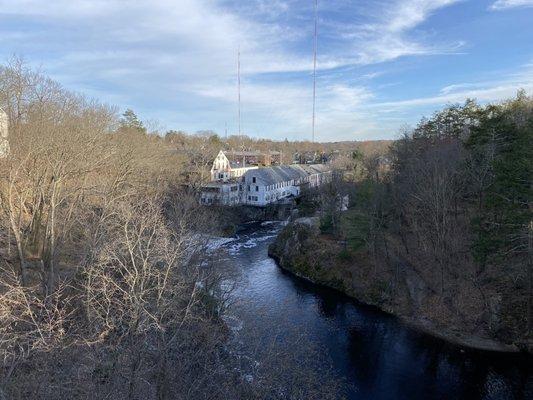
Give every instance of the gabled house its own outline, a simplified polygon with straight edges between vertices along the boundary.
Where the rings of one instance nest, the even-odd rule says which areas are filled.
[[[226,152],[221,150],[215,158],[211,170],[211,181],[221,181],[223,182],[240,177],[247,171],[251,169],[257,169],[259,165],[251,163],[255,160],[250,158],[258,155],[254,152]]]

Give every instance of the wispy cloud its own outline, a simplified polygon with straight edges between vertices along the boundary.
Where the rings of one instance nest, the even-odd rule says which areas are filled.
[[[376,6],[366,11],[369,20],[361,24],[359,23],[342,27],[342,33],[345,37],[354,41],[353,50],[356,56],[355,61],[361,64],[370,64],[393,60],[405,56],[439,54],[455,52],[464,45],[463,41],[454,43],[428,44],[423,41],[423,32],[418,32],[415,38],[410,32],[424,22],[440,9],[458,3],[459,0],[409,0],[403,1],[375,2]]]
[[[311,120],[313,19],[313,2],[305,0],[139,0],[132,2],[117,0],[17,0],[0,0],[0,54],[5,56],[17,52],[69,87],[123,107],[132,107],[144,118],[159,118],[168,128],[221,130],[227,121],[230,133],[236,129],[236,69],[237,48],[241,50],[243,127],[249,134],[279,137],[304,138],[309,136]],[[417,60],[420,56],[457,54],[465,44],[460,34],[451,40],[440,30],[431,28],[431,21],[460,4],[462,0],[372,0],[357,2],[346,0],[319,0],[319,45],[317,107],[319,137],[323,139],[363,137],[378,131],[385,121],[397,120],[398,114],[390,113],[385,116],[378,109],[413,110],[422,105],[451,101],[471,92],[485,98],[508,92],[496,87],[515,87],[508,82],[450,84],[434,96],[410,98],[411,89],[406,90],[398,102],[390,102],[384,91],[401,91],[395,61],[402,59]],[[493,4],[516,2],[500,0]]]
[[[523,89],[529,94],[533,94],[533,63],[522,66],[517,72],[506,74],[506,77],[499,80],[486,81],[475,83],[462,83],[450,85],[441,89],[439,94],[435,96],[424,97],[388,102],[381,102],[370,105],[371,108],[385,109],[388,113],[395,110],[412,108],[429,105],[437,106],[452,103],[459,103],[464,102],[467,98],[475,99],[481,102],[491,102],[498,101],[515,96],[518,90]]]
[[[533,0],[496,0],[490,7],[490,9],[495,10],[503,10],[512,8],[523,7],[533,7]]]

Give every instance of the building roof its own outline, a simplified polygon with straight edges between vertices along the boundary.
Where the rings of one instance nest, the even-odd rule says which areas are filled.
[[[259,156],[263,155],[263,153],[259,151],[239,151],[232,150],[228,151],[221,151],[227,156],[225,157],[232,156]]]
[[[226,157],[230,156],[241,157],[247,157],[273,155],[279,155],[282,153],[281,152],[273,150],[269,150],[268,152],[264,152],[257,150],[246,151],[228,150],[222,150],[222,151],[226,156]]]
[[[269,185],[278,183],[307,177],[313,174],[321,173],[329,171],[330,169],[327,165],[319,164],[312,165],[284,165],[260,168],[245,173],[247,183],[249,182],[248,177],[255,177],[261,183],[265,185]]]
[[[236,161],[229,161],[230,166],[232,169],[241,168],[257,168],[257,166],[249,163],[243,164],[242,162]]]

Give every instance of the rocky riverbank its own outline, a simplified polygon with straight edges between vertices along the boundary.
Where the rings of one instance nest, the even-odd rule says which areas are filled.
[[[405,260],[389,260],[385,262],[377,262],[369,252],[361,251],[354,254],[345,248],[346,244],[320,232],[320,220],[316,217],[298,218],[286,226],[269,248],[269,255],[276,260],[279,266],[295,275],[321,285],[335,289],[359,301],[379,308],[398,317],[409,325],[450,342],[471,348],[494,351],[516,352],[522,349],[531,351],[531,347],[522,343],[516,343],[492,337],[489,330],[476,319],[469,318],[467,302],[463,311],[452,312],[452,306],[439,304],[439,296],[416,269]]]

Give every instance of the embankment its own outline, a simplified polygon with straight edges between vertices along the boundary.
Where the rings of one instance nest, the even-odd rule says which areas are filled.
[[[299,277],[337,290],[361,302],[375,306],[386,312],[393,314],[409,325],[450,342],[466,347],[494,351],[514,352],[529,347],[521,343],[501,340],[492,336],[489,329],[479,321],[478,315],[470,317],[468,312],[471,305],[466,301],[463,310],[457,311],[433,289],[422,274],[406,260],[395,259],[379,262],[369,251],[350,252],[343,242],[320,232],[318,217],[298,218],[286,226],[269,248],[269,255],[276,260],[279,266]]]

